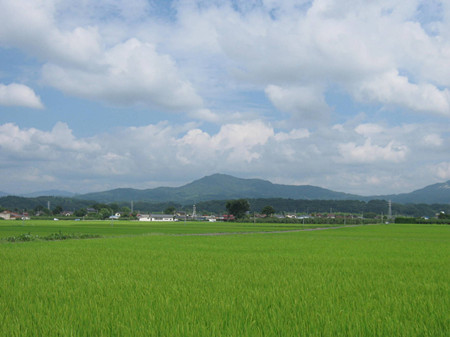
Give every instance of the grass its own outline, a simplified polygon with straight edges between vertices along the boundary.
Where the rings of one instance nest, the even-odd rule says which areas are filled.
[[[186,236],[146,235],[127,237],[113,237],[95,240],[40,241],[0,244],[0,335],[5,336],[435,336],[449,336],[450,227],[426,225],[376,225],[325,231],[216,236]],[[177,233],[182,229],[174,227],[168,232]]]
[[[214,223],[208,222],[149,222],[127,221],[62,221],[40,220],[29,220],[27,221],[4,221],[0,222],[0,239],[29,233],[34,235],[45,236],[57,232],[95,234],[103,236],[137,235],[150,234],[187,234],[249,232],[268,231],[291,230],[306,228],[326,227],[334,225],[312,225],[292,224],[236,223],[218,222]]]
[[[38,240],[53,241],[57,240],[80,239],[100,238],[101,236],[97,234],[81,234],[71,233],[67,234],[60,231],[57,233],[53,233],[46,236],[32,235],[31,233],[21,234],[14,236],[7,237],[5,241],[12,242],[26,242]]]

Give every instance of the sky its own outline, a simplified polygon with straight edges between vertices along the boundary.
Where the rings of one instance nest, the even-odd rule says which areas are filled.
[[[128,187],[143,189],[164,186],[180,186],[213,173],[223,173],[242,178],[259,178],[282,184],[319,186],[337,191],[367,195],[409,192],[450,178],[450,0],[386,0],[209,0],[0,0],[0,191],[17,194],[54,189],[82,193]]]

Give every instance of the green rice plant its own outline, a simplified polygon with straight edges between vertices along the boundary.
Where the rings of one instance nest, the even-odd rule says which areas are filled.
[[[28,233],[26,234],[20,234],[16,236],[11,236],[6,238],[7,241],[12,242],[23,242],[34,241],[36,238],[37,237],[30,234],[32,233]]]
[[[5,336],[330,336],[449,336],[450,228],[442,226],[422,225],[377,225],[332,230],[261,234],[201,236],[185,235],[147,235],[105,238],[98,240],[35,241],[25,244],[0,243],[0,335]]]
[[[10,236],[16,236],[22,234],[32,233],[41,236],[47,236],[60,231],[67,234],[74,233],[95,234],[103,236],[144,235],[167,234],[194,234],[217,233],[252,232],[283,231],[309,229],[320,227],[327,227],[331,225],[278,224],[218,222],[217,223],[203,222],[185,222],[181,221],[177,222],[150,222],[128,221],[61,221],[39,220],[31,220],[21,223],[5,221],[0,224],[0,239]]]
[[[78,239],[100,238],[102,236],[95,234],[79,234],[73,233],[65,234],[60,231],[57,233],[53,233],[49,235],[45,236],[33,235],[31,233],[25,234],[20,234],[16,236],[11,236],[6,238],[6,241],[11,242],[28,242],[38,240],[53,241],[57,240]]]

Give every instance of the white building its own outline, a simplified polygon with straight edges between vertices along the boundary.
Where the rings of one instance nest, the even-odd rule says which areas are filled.
[[[172,221],[176,221],[173,215],[161,214],[139,214],[138,217],[139,221],[165,221],[163,222]]]

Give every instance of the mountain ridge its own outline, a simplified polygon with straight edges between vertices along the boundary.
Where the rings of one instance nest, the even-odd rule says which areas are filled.
[[[54,189],[53,190],[49,190],[39,191],[23,194],[19,195],[25,197],[38,197],[45,196],[64,197],[74,197],[76,194],[72,192],[62,190],[58,190]]]
[[[308,185],[291,185],[275,184],[269,181],[255,178],[251,179],[238,178],[230,175],[217,173],[199,179],[179,187],[159,187],[151,189],[143,189],[123,188],[77,195],[77,198],[102,202],[139,201],[170,201],[184,203],[193,203],[211,200],[222,200],[242,198],[276,198],[318,200],[359,200],[364,201],[380,199],[403,203],[450,203],[450,181],[435,184],[407,193],[386,195],[366,196],[333,191],[325,188]]]

